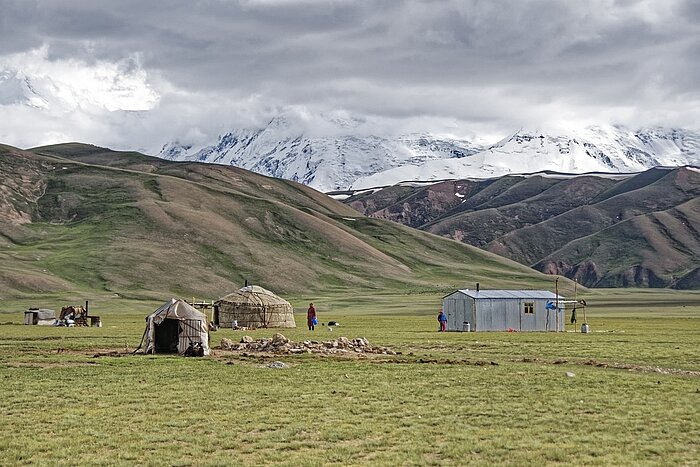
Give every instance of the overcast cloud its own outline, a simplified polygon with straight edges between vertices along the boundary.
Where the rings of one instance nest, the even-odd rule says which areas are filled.
[[[0,142],[26,147],[71,139],[114,147],[152,150],[173,138],[195,143],[213,138],[228,127],[255,126],[280,113],[296,116],[311,132],[333,131],[318,122],[331,116],[356,119],[355,131],[380,134],[424,131],[468,137],[492,138],[522,127],[544,129],[614,123],[635,127],[662,125],[700,129],[700,1],[589,0],[584,2],[547,0],[398,1],[318,0],[162,1],[0,0]]]

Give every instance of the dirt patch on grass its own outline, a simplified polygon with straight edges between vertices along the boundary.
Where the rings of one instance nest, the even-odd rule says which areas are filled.
[[[400,363],[397,359],[385,355],[349,353],[339,354],[295,354],[281,355],[277,353],[269,352],[252,352],[233,350],[213,349],[208,358],[228,364],[243,363],[260,365],[264,366],[273,361],[284,357],[284,362],[289,363],[293,361],[299,362],[321,359],[327,361],[380,361],[389,363],[393,362]]]
[[[296,355],[288,355],[302,359],[320,359],[332,361],[360,361],[372,364],[385,365],[383,364],[412,365],[420,364],[439,365],[476,366],[478,367],[499,366],[499,362],[491,361],[424,357],[400,355],[369,354],[349,352],[330,354],[315,353]],[[279,354],[268,352],[249,352],[234,350],[228,350],[216,349],[211,352],[209,358],[229,364],[244,363],[265,366],[271,361],[280,358]],[[291,360],[285,360],[288,364]]]
[[[118,350],[111,348],[92,348],[84,349],[56,348],[47,353],[83,356],[95,358],[106,357],[124,357],[133,355],[133,352],[129,350]]]
[[[560,359],[553,361],[548,361],[534,357],[527,357],[512,361],[527,363],[550,364],[558,365],[559,364],[566,364],[587,366],[591,366],[601,368],[609,368],[622,370],[626,370],[632,372],[657,373],[667,375],[689,376],[694,377],[700,377],[700,371],[686,370],[673,368],[669,368],[612,362],[603,362],[592,359],[585,361],[569,361],[564,359]]]
[[[121,357],[134,355],[133,352],[129,351],[104,350],[93,353],[92,358],[108,357]]]
[[[5,363],[5,366],[11,368],[39,368],[43,369],[76,367],[89,366],[97,365],[97,362],[89,361],[87,362],[11,362]]]
[[[480,366],[495,366],[500,365],[494,361],[475,360],[477,361],[443,358],[415,357],[414,358],[392,359],[385,359],[373,361],[373,363],[377,363],[381,364],[388,363],[417,364],[428,364],[451,365]]]
[[[92,360],[84,360],[86,357],[96,359],[103,357],[123,357],[133,355],[132,352],[120,350],[99,348],[85,349],[75,349],[57,348],[50,351],[44,352],[38,352],[38,355],[42,355],[46,357],[50,355],[62,355],[63,361],[16,361],[4,362],[3,365],[10,368],[41,368],[43,369],[54,368],[81,367],[98,365],[99,362]]]
[[[600,362],[592,359],[588,361],[577,363],[582,365],[606,368],[623,369],[621,370],[644,372],[665,374],[666,375],[675,375],[700,377],[700,371],[685,370],[681,369],[639,365],[620,363],[612,363]]]

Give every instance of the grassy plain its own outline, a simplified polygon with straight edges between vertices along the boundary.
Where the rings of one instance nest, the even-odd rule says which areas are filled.
[[[431,465],[484,464],[697,465],[700,461],[700,293],[639,290],[589,291],[587,317],[593,333],[437,333],[436,313],[440,305],[439,293],[408,294],[336,295],[294,298],[299,328],[283,332],[294,341],[313,337],[303,326],[303,307],[311,298],[318,305],[321,321],[338,320],[342,326],[331,333],[321,327],[312,339],[365,336],[373,344],[389,346],[402,354],[361,359],[324,356],[247,356],[218,352],[204,360],[127,354],[141,341],[145,315],[160,303],[120,299],[109,295],[92,296],[91,311],[104,319],[103,328],[58,328],[21,325],[23,309],[31,305],[47,305],[47,297],[2,301],[0,307],[0,464],[103,465],[271,465]],[[211,334],[214,349],[223,337],[239,340],[243,332],[223,329]],[[271,369],[265,365],[276,359],[291,365],[286,369]],[[255,338],[272,336],[273,329],[246,332]]]

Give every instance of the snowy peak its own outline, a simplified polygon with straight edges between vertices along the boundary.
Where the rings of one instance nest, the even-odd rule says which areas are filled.
[[[700,135],[684,129],[655,128],[632,131],[619,126],[602,127],[598,126],[589,128],[581,136],[598,149],[610,157],[612,161],[617,166],[621,164],[632,170],[642,170],[655,166],[679,166],[697,164],[700,153]]]
[[[576,174],[594,172],[608,172],[613,173],[638,172],[657,166],[671,166],[700,165],[700,135],[689,130],[657,128],[632,131],[619,126],[596,126],[565,134],[549,134],[544,132],[519,130],[481,152],[460,159],[432,160],[419,165],[407,165],[358,179],[352,185],[353,189],[392,185],[401,181],[414,180],[431,181],[449,179],[498,177],[509,174],[522,174],[546,171]]]
[[[153,109],[160,96],[150,87],[143,72],[135,70],[125,72],[115,65],[106,65],[98,63],[92,66],[62,67],[49,61],[43,69],[26,74],[19,68],[8,65],[0,64],[0,106],[13,105],[22,105],[46,111],[50,114],[58,114],[71,112],[77,109],[102,110],[110,112],[117,111],[141,111]]]
[[[653,128],[634,131],[618,126],[596,126],[566,133],[520,130],[492,145],[483,147],[467,140],[447,138],[424,133],[387,137],[366,134],[366,122],[348,117],[326,116],[321,120],[308,121],[283,115],[272,119],[262,128],[233,130],[220,135],[213,144],[196,145],[178,142],[165,144],[158,156],[170,160],[209,162],[237,166],[269,176],[297,181],[323,191],[365,188],[390,185],[409,180],[429,181],[446,179],[495,177],[510,174],[549,171],[567,173],[608,172],[612,173],[637,172],[656,166],[700,165],[700,135],[684,129]]]
[[[375,136],[357,136],[342,130],[337,136],[313,136],[284,117],[272,119],[265,128],[236,130],[220,135],[215,143],[198,147],[190,144],[170,143],[163,146],[158,156],[170,160],[209,162],[237,166],[269,176],[297,181],[323,191],[329,191],[347,188],[357,179],[396,167],[421,164],[429,160],[466,157],[482,149],[468,141],[436,138],[430,135],[411,134],[393,138],[386,138]],[[352,130],[358,122],[351,120],[328,122],[345,130]]]
[[[0,105],[15,105],[13,104],[27,105],[31,107],[44,108],[48,106],[48,102],[34,87],[29,78],[19,72],[13,72],[8,70],[0,71]]]

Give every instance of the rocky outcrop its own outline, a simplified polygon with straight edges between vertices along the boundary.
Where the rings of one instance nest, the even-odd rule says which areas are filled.
[[[650,269],[637,264],[619,273],[603,273],[593,260],[585,260],[573,266],[562,260],[546,260],[535,265],[535,269],[547,274],[561,275],[574,280],[587,287],[639,287],[660,288],[669,286],[669,282],[656,274]]]
[[[670,282],[658,276],[650,269],[640,265],[636,265],[624,271],[616,274],[610,274],[600,280],[596,285],[599,287],[638,287],[661,288],[668,286]]]
[[[534,268],[546,274],[561,275],[574,280],[583,285],[589,287],[594,287],[601,281],[601,272],[593,260],[587,260],[575,265],[571,265],[562,260],[546,260],[537,264]]]
[[[700,289],[700,266],[695,268],[686,274],[673,280],[670,287],[676,289],[685,290]]]

